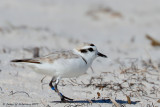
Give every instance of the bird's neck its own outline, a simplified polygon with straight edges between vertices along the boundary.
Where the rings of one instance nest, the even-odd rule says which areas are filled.
[[[82,54],[77,50],[75,49],[73,49],[74,52],[82,57],[82,58],[86,63],[86,64],[90,66],[95,58],[93,58],[90,56]]]

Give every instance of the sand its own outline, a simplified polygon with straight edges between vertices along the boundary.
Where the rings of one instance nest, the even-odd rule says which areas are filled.
[[[90,1],[82,0],[78,1],[72,0],[45,0],[47,1],[41,0],[3,0],[0,4],[0,82],[0,106],[9,107],[44,107],[64,107],[76,106],[103,107],[115,105],[112,103],[71,103],[53,103],[53,101],[58,101],[60,100],[58,96],[48,85],[50,81],[51,77],[46,77],[41,83],[41,81],[44,76],[36,73],[25,65],[23,64],[18,64],[10,63],[11,59],[32,58],[34,49],[39,48],[40,52],[40,56],[46,55],[55,50],[65,49],[67,50],[75,47],[82,42],[90,42],[95,44],[99,51],[107,55],[108,59],[98,58],[93,62],[92,66],[94,73],[90,68],[87,74],[77,78],[66,79],[62,79],[59,85],[59,90],[67,96],[75,99],[75,100],[108,99],[109,97],[115,100],[126,101],[130,98],[132,102],[137,101],[137,104],[128,104],[126,103],[120,104],[129,107],[160,106],[160,46],[152,46],[150,42],[146,37],[147,34],[159,41],[160,41],[160,13],[160,1],[156,0],[136,0],[132,1],[124,0],[119,1],[115,0],[94,0]]]

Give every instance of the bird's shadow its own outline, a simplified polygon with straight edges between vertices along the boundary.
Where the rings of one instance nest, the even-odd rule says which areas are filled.
[[[80,100],[68,101],[64,103],[110,103],[111,105],[112,101],[109,99],[101,99],[97,100],[89,100],[91,101],[87,100]],[[128,101],[119,100],[115,100],[117,103],[122,104],[128,104]],[[50,103],[62,103],[64,102],[58,101],[53,101]],[[132,101],[131,104],[135,104],[138,102],[136,101]]]

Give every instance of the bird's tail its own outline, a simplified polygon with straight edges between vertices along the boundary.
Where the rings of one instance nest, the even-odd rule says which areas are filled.
[[[39,63],[41,62],[30,59],[14,59],[16,60],[11,60],[11,62],[23,62],[30,63],[34,63],[41,64]]]
[[[13,59],[15,60],[11,60],[11,62],[27,62],[29,60],[23,59]]]

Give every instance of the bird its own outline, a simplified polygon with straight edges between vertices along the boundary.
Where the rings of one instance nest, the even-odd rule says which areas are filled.
[[[71,50],[63,50],[55,51],[45,56],[35,58],[25,59],[15,59],[10,61],[13,62],[18,62],[27,63],[28,66],[32,68],[35,72],[43,74],[47,76],[51,76],[52,78],[49,84],[50,88],[56,92],[59,96],[61,100],[61,102],[66,102],[71,101],[74,99],[64,96],[58,89],[58,84],[62,78],[67,78],[78,77],[86,73],[89,67],[91,67],[93,61],[98,57],[108,58],[107,57],[107,56],[99,52],[96,47],[93,43],[82,43],[75,48]]]

